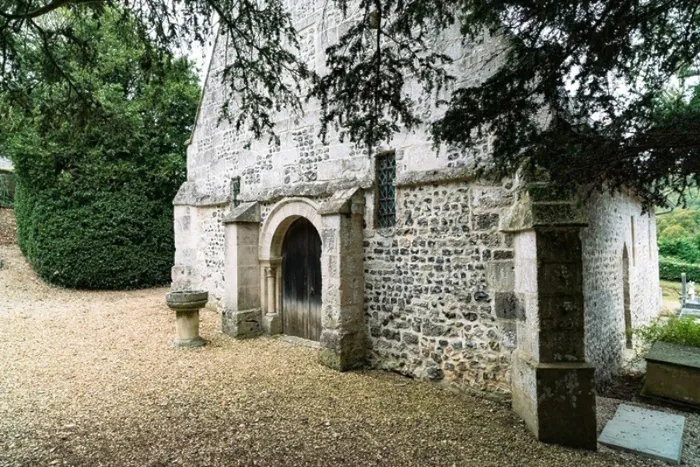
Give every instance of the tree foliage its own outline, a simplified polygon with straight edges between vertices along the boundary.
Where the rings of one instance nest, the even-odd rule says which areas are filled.
[[[468,148],[493,135],[493,160],[497,174],[508,174],[522,166],[543,168],[562,186],[579,183],[616,188],[626,186],[635,190],[649,203],[663,203],[669,187],[681,193],[700,173],[700,117],[696,103],[679,100],[674,107],[659,102],[668,81],[685,69],[696,67],[700,58],[700,14],[697,2],[685,0],[651,0],[622,2],[606,0],[571,1],[553,0],[530,2],[503,0],[468,0],[424,2],[420,0],[362,0],[359,5],[366,19],[374,12],[380,16],[374,42],[365,40],[367,25],[350,29],[329,52],[330,74],[320,80],[318,95],[327,96],[326,124],[346,125],[351,140],[375,142],[388,137],[393,128],[387,125],[367,129],[353,120],[357,107],[377,111],[375,118],[401,119],[406,126],[428,123],[437,142]],[[503,63],[482,82],[456,85],[444,104],[444,115],[432,121],[422,122],[396,88],[393,93],[357,93],[373,81],[363,78],[366,63],[376,63],[374,78],[379,82],[388,69],[395,75],[409,76],[430,91],[449,77],[429,69],[434,63],[450,61],[434,55],[431,45],[434,33],[458,27],[467,43],[477,47],[490,41],[495,44],[484,62],[488,65]],[[433,57],[427,64],[409,58],[413,57]],[[400,59],[385,50],[396,51]],[[339,0],[344,7],[352,2]]]
[[[141,43],[145,45],[138,64],[142,69],[163,75],[164,56],[171,55],[194,41],[205,43],[212,35],[214,17],[218,18],[219,32],[226,36],[230,59],[223,75],[236,97],[233,108],[224,108],[224,114],[240,128],[247,125],[258,138],[271,131],[274,112],[284,107],[300,110],[301,106],[301,84],[309,75],[307,68],[295,55],[297,40],[289,15],[280,0],[140,0],[0,0],[0,90],[20,102],[33,88],[32,78],[25,71],[27,54],[33,54],[33,60],[40,60],[44,78],[61,83],[70,90],[71,98],[81,99],[99,106],[99,99],[93,99],[95,89],[85,88],[70,60],[97,66],[101,58],[96,38],[80,35],[79,30],[86,21],[98,21],[104,10],[119,11],[118,22],[133,25]],[[36,50],[28,50],[29,44]]]
[[[74,41],[91,42],[93,59],[88,60],[69,44],[64,43],[51,50],[70,75],[71,81],[50,79],[54,69],[47,69],[41,38],[35,38],[23,47],[21,75],[14,78],[28,86],[21,98],[4,94],[0,147],[13,160],[17,181],[16,210],[19,246],[40,275],[51,282],[64,286],[86,288],[127,288],[161,284],[168,281],[174,250],[172,224],[172,199],[185,177],[184,143],[190,133],[199,92],[196,76],[187,60],[173,59],[163,50],[155,67],[143,67],[153,43],[144,43],[133,20],[124,17],[120,11],[105,9],[96,16],[70,20]],[[76,92],[90,92],[90,99],[81,99]]]
[[[492,162],[487,169],[506,175],[521,167],[544,168],[559,185],[583,184],[614,189],[630,187],[649,204],[665,202],[667,192],[683,193],[689,183],[697,182],[700,169],[700,107],[684,95],[671,107],[661,98],[669,83],[688,70],[698,69],[700,53],[700,9],[696,0],[537,0],[328,0],[327,4],[340,8],[351,25],[327,51],[327,75],[313,76],[296,53],[297,37],[283,0],[143,0],[129,3],[125,14],[135,19],[141,35],[154,37],[158,45],[171,48],[189,38],[202,39],[210,29],[212,12],[217,14],[232,57],[224,76],[237,97],[223,110],[240,126],[247,125],[257,137],[274,132],[274,114],[282,105],[300,111],[304,79],[312,78],[311,95],[322,102],[324,133],[336,126],[343,136],[372,148],[388,140],[401,127],[429,126],[437,145],[446,144],[467,149],[489,138],[492,143]],[[15,91],[24,89],[13,77],[22,65],[19,52],[27,35],[39,39],[47,68],[57,71],[56,76],[70,82],[71,72],[61,68],[55,45],[62,43],[82,49],[89,60],[91,45],[73,39],[72,26],[38,20],[59,8],[70,10],[76,16],[87,15],[118,0],[0,0],[0,44],[3,50],[2,85]],[[434,39],[449,30],[460,31],[466,47],[480,47],[491,54],[482,63],[494,69],[483,81],[456,80],[451,71],[452,57],[434,49]],[[406,91],[409,85],[423,88],[422,97],[441,97],[442,115],[427,118]]]

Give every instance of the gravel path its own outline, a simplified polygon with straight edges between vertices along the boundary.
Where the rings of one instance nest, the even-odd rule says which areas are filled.
[[[16,243],[16,224],[13,210],[5,208],[0,208],[0,245],[12,244]]]
[[[553,466],[604,465],[659,465],[603,448],[595,454],[538,443],[506,405],[447,390],[433,384],[414,381],[393,374],[369,371],[340,374],[316,364],[315,350],[268,338],[238,341],[220,333],[217,313],[203,310],[202,336],[212,341],[202,349],[177,350],[170,347],[175,317],[164,304],[165,289],[124,292],[78,292],[47,287],[28,268],[16,246],[0,246],[5,265],[0,277],[0,465],[444,465]],[[603,400],[602,414],[611,415],[618,400]]]

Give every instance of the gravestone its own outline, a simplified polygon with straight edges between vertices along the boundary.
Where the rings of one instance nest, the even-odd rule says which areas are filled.
[[[664,461],[676,465],[680,464],[682,448],[682,439],[685,422],[685,417],[677,415],[621,404],[618,408],[613,419],[608,422],[598,440],[602,444],[611,448],[620,449],[647,457]]]

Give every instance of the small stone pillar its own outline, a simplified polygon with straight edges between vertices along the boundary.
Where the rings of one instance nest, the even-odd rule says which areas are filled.
[[[268,335],[275,335],[281,333],[281,318],[279,310],[279,305],[278,294],[279,296],[278,277],[279,261],[271,261],[269,265],[265,267],[265,276],[266,304],[265,314],[263,317],[263,330]]]
[[[208,298],[208,292],[204,291],[178,291],[166,294],[166,302],[168,306],[176,312],[176,337],[173,341],[174,347],[200,347],[205,345],[205,341],[199,336],[199,310],[206,305]]]
[[[584,346],[584,314],[582,252],[580,232],[587,224],[575,201],[563,198],[546,184],[534,184],[527,186],[520,199],[503,218],[501,230],[514,234],[515,260],[515,295],[521,309],[516,320],[518,347],[512,356],[512,383],[513,407],[540,441],[568,446],[595,450],[597,446],[594,374],[594,368],[585,361]]]
[[[367,345],[365,333],[364,316],[363,223],[364,203],[364,196],[360,188],[354,188],[337,192],[319,208],[323,224],[321,235],[322,245],[322,260],[323,294],[321,344],[318,361],[327,366],[340,371],[345,371],[363,366],[365,362]]]
[[[222,332],[238,338],[253,337],[261,334],[261,323],[260,268],[258,257],[259,234],[261,217],[259,203],[244,203],[233,209],[223,220],[225,227],[225,293],[223,298],[222,321]]]

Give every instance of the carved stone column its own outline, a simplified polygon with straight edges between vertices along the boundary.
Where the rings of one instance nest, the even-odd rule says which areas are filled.
[[[515,258],[515,295],[521,309],[516,318],[518,349],[513,353],[512,368],[513,407],[540,441],[587,449],[596,449],[596,424],[594,368],[585,361],[584,346],[584,315],[582,253],[580,231],[587,224],[575,200],[564,198],[545,184],[532,184],[525,190],[520,199],[503,219],[501,230],[514,234]]]
[[[222,331],[232,336],[240,338],[258,336],[261,332],[261,319],[260,270],[258,255],[258,248],[260,225],[260,211],[258,203],[244,203],[237,207],[222,220],[225,226],[225,292],[222,313]]]
[[[265,269],[265,285],[266,293],[265,314],[263,318],[263,328],[266,334],[273,335],[281,333],[281,321],[279,311],[277,279],[278,275],[277,273],[278,265],[272,262]]]

